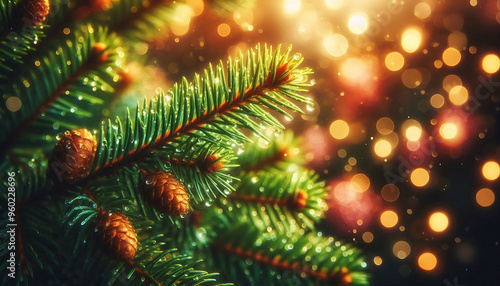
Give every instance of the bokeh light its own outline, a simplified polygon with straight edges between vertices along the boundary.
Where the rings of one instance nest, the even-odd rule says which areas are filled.
[[[449,66],[456,66],[461,60],[461,53],[457,49],[450,47],[443,52],[442,57],[444,63]]]
[[[365,15],[361,14],[354,14],[349,18],[348,25],[350,31],[355,34],[363,34],[366,30],[368,27],[368,21]]]
[[[374,264],[378,266],[382,264],[383,261],[381,257],[379,256],[375,256],[373,259]]]
[[[393,247],[393,253],[397,258],[401,259],[405,259],[410,253],[411,252],[411,248],[408,242],[404,241],[399,241],[395,243]]]
[[[403,55],[398,52],[391,52],[385,56],[385,64],[388,70],[389,69],[391,71],[397,71],[401,69],[404,65],[404,59]]]
[[[339,57],[344,55],[347,52],[349,45],[347,40],[343,35],[339,34],[328,35],[323,41],[323,44],[325,48],[328,53],[329,54],[335,57]]]
[[[445,213],[441,212],[435,212],[430,215],[429,220],[428,222],[431,229],[436,232],[441,232],[447,229],[449,222],[448,216]]]
[[[449,100],[455,105],[462,105],[467,102],[469,96],[468,92],[466,88],[460,85],[456,86],[454,86],[449,92]]]
[[[418,18],[422,20],[429,18],[431,14],[432,10],[429,4],[425,2],[421,2],[417,4],[414,9],[414,15]]]
[[[492,74],[497,72],[500,68],[500,59],[497,55],[493,54],[489,54],[485,56],[482,61],[482,67],[485,72],[488,73]]]
[[[410,179],[413,185],[417,187],[423,187],[427,185],[429,181],[430,178],[429,173],[428,171],[422,168],[416,168],[411,172]]]
[[[231,33],[231,29],[229,25],[225,23],[223,23],[219,25],[217,29],[218,34],[222,37],[226,37]]]
[[[381,195],[384,200],[388,202],[393,202],[397,200],[399,198],[400,192],[399,188],[396,185],[392,184],[387,184],[385,185],[384,185],[381,191]]]
[[[289,14],[291,14],[295,13],[299,11],[301,7],[301,0],[285,0],[285,12]]]
[[[380,216],[380,221],[383,226],[387,228],[391,228],[395,226],[398,222],[398,216],[394,211],[390,210],[385,210]]]
[[[367,191],[370,186],[370,181],[368,177],[364,174],[360,173],[358,173],[351,178],[351,182],[353,185],[353,187],[356,191],[361,192]]]
[[[433,107],[437,109],[441,108],[444,105],[445,101],[444,97],[440,94],[435,94],[430,98],[430,102],[432,106]]]
[[[381,139],[374,144],[374,151],[376,155],[382,158],[388,157],[391,153],[392,152],[392,148],[391,144],[387,140]]]
[[[422,134],[422,130],[419,125],[418,127],[414,125],[407,128],[405,134],[408,140],[413,141],[415,141],[419,140]]]
[[[448,122],[446,123],[442,124],[439,130],[440,135],[445,139],[451,140],[452,139],[456,138],[458,134],[458,128],[456,124],[455,123]]]
[[[420,71],[416,69],[409,69],[404,71],[401,77],[404,85],[409,88],[417,88],[421,84],[423,79]]]
[[[427,271],[431,271],[432,270],[436,267],[437,263],[437,259],[435,255],[433,253],[429,252],[423,252],[418,258],[418,264],[420,268]]]
[[[481,206],[482,207],[488,207],[492,205],[494,203],[495,199],[495,195],[493,191],[491,189],[487,188],[482,188],[477,192],[475,197],[477,204]]]
[[[343,139],[347,137],[349,133],[349,126],[345,121],[341,120],[335,120],[330,126],[329,130],[332,137],[339,140]]]
[[[12,96],[6,99],[6,107],[9,111],[13,112],[17,112],[21,108],[22,104],[21,100],[18,97]]]
[[[405,51],[409,53],[413,53],[419,49],[422,39],[422,35],[420,31],[414,28],[410,28],[404,31],[401,39],[401,43],[402,47]]]
[[[377,131],[381,134],[386,135],[390,134],[394,129],[394,123],[390,118],[386,117],[382,117],[377,121],[376,126]]]
[[[343,1],[344,0],[325,0],[327,7],[331,9],[338,9],[342,7]]]
[[[482,174],[485,179],[491,181],[498,179],[498,178],[500,175],[500,166],[497,162],[493,161],[489,161],[485,163],[482,168]]]
[[[374,237],[374,235],[370,232],[365,232],[364,234],[363,232],[362,238],[365,243],[371,243],[373,241]]]

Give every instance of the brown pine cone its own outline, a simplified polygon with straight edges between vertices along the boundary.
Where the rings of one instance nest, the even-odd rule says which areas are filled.
[[[49,0],[26,0],[22,2],[22,3],[25,13],[26,18],[34,25],[39,25],[43,23],[49,13],[50,9],[50,5]]]
[[[70,132],[66,132],[64,136],[60,139],[54,148],[53,154],[51,160],[50,169],[55,180],[63,181],[69,183],[73,183],[87,176],[90,172],[95,155],[97,146],[97,142],[92,133],[86,129],[78,129]]]
[[[139,190],[145,200],[157,210],[166,214],[179,216],[188,212],[189,210],[189,196],[184,185],[177,180],[174,174],[162,171],[154,171],[149,173],[145,173],[139,187]]]
[[[102,248],[111,258],[124,262],[130,262],[134,257],[137,250],[138,243],[135,231],[132,225],[126,216],[118,213],[102,212],[97,223],[97,233],[99,237]]]

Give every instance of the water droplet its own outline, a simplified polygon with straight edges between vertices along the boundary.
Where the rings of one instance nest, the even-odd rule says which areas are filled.
[[[256,176],[255,176],[251,178],[252,183],[257,183],[259,180],[260,179]]]
[[[213,205],[211,204],[214,203],[210,200],[206,202],[205,201],[205,206],[209,207]]]
[[[293,119],[293,117],[287,115],[286,117],[285,115],[285,120],[288,121],[292,121]]]
[[[60,126],[58,123],[54,123],[53,125],[53,129],[56,130],[58,130]]]
[[[308,105],[307,103],[306,109],[309,111],[314,111],[315,109],[315,104],[313,103],[309,103]]]
[[[301,53],[295,53],[293,57],[294,60],[298,60],[302,58],[302,57]]]
[[[314,79],[313,78],[310,82],[311,86],[312,85],[316,84],[316,80]]]

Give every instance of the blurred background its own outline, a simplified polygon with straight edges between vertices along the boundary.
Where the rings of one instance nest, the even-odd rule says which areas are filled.
[[[207,65],[240,53],[259,43],[290,45],[306,59],[304,65],[313,68],[315,73],[311,80],[315,84],[309,94],[316,105],[304,107],[305,115],[282,120],[303,141],[301,150],[308,162],[330,186],[329,208],[321,231],[351,242],[363,250],[375,285],[497,285],[500,280],[500,236],[498,196],[500,169],[500,73],[500,0],[443,1],[421,0],[416,1],[322,0],[238,1],[238,8],[218,7],[230,3],[212,0],[210,6],[200,0],[187,0],[186,5],[180,7],[170,31],[149,44],[137,44],[135,53],[154,59],[147,69],[128,67],[130,78],[145,78],[149,84],[133,85],[125,93],[153,95],[185,76],[189,79]]]

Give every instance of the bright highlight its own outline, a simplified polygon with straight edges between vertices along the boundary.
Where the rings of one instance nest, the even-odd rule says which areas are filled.
[[[449,222],[447,215],[441,212],[434,212],[429,218],[428,222],[431,229],[436,232],[441,232],[447,229]]]

